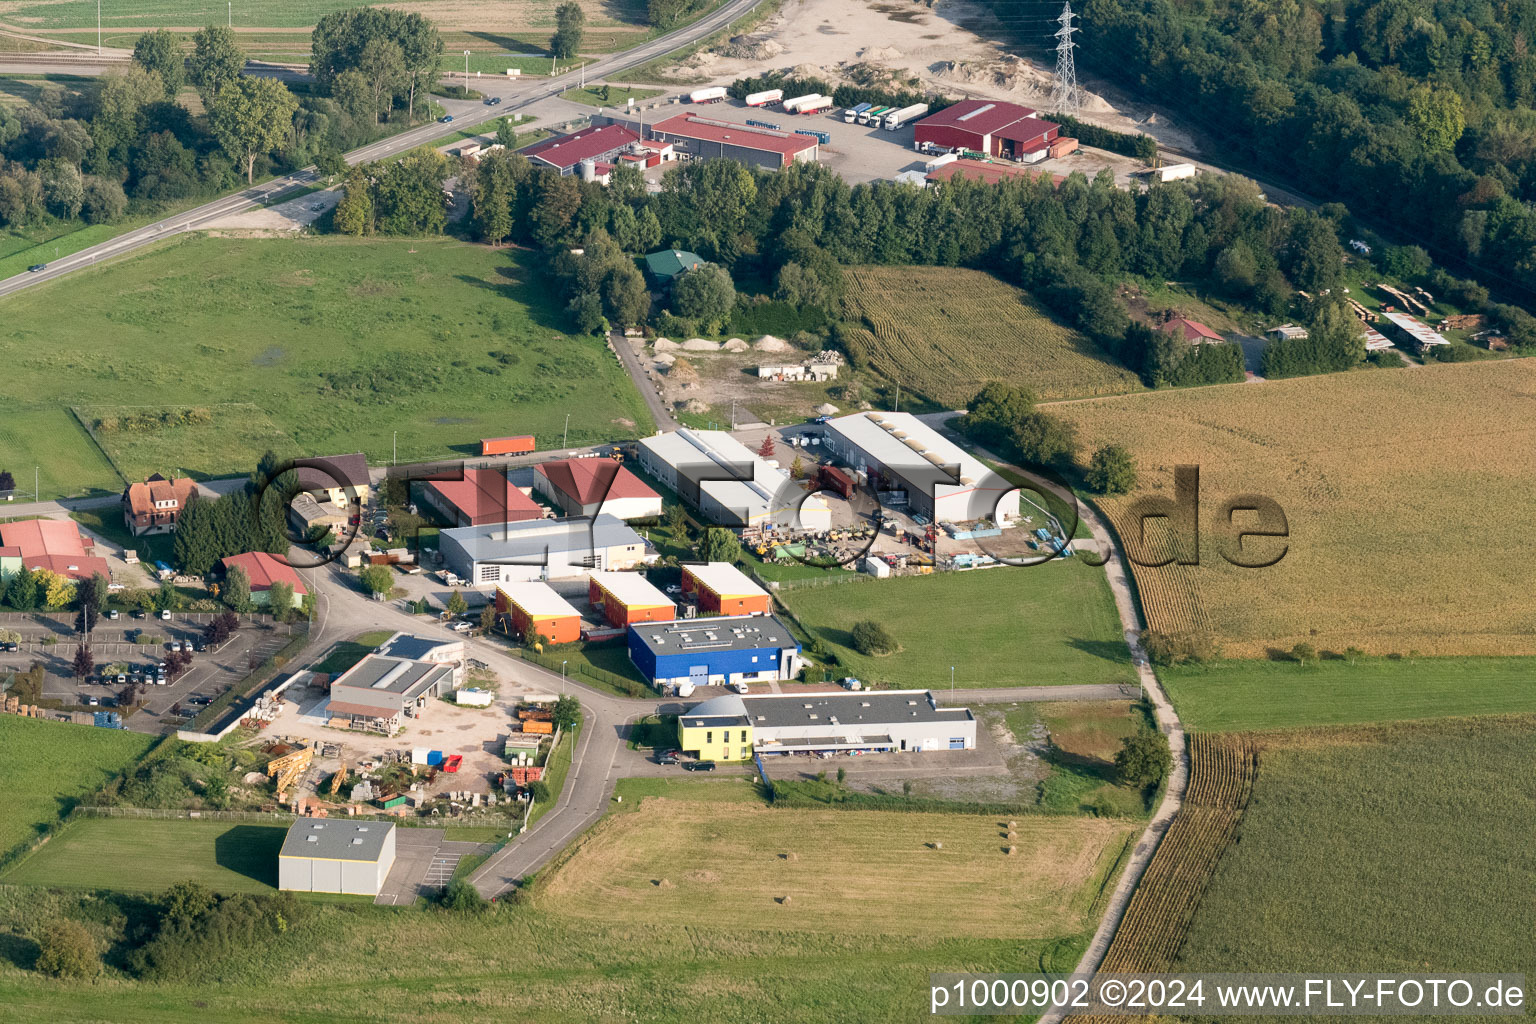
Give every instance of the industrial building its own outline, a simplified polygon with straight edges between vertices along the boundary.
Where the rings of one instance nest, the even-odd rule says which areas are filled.
[[[746,760],[754,754],[913,752],[974,749],[976,742],[976,719],[969,709],[940,707],[931,692],[923,690],[777,695],[723,695],[697,705],[679,715],[679,749],[706,760]]]
[[[447,566],[474,586],[509,581],[580,578],[590,569],[620,570],[634,568],[657,557],[642,537],[615,516],[603,512],[597,516],[484,525],[445,530],[439,534],[439,550]]]
[[[524,490],[514,485],[504,469],[494,468],[463,469],[460,480],[425,480],[421,486],[421,499],[454,528],[543,519],[547,511]]]
[[[602,609],[604,617],[610,625],[621,628],[635,623],[672,621],[677,613],[675,603],[640,574],[631,572],[591,572],[589,576],[589,603]]]
[[[518,151],[536,165],[554,168],[563,176],[577,172],[583,160],[613,165],[620,154],[640,141],[640,135],[621,124],[608,124],[583,130],[576,133],[549,138]]]
[[[725,431],[684,429],[643,438],[638,445],[640,467],[671,489],[710,522],[728,527],[793,527],[816,531],[830,528],[831,512],[819,496],[807,492],[776,466],[764,460]]]
[[[265,606],[270,602],[270,590],[275,583],[286,583],[292,590],[291,602],[293,608],[300,608],[308,591],[302,580],[292,566],[285,561],[265,552],[248,552],[223,558],[221,565],[226,576],[231,569],[238,567],[244,571],[249,582],[250,600],[254,605]]]
[[[831,419],[826,425],[825,447],[831,455],[866,475],[884,504],[904,506],[937,522],[961,523],[986,518],[1003,525],[1019,517],[1019,496],[1014,486],[912,414],[872,411]]]
[[[690,113],[682,113],[661,121],[649,128],[654,138],[672,145],[679,154],[687,154],[696,159],[727,158],[749,165],[774,170],[784,168],[797,161],[812,162],[817,159],[819,142],[815,137],[704,117]]]
[[[498,583],[495,600],[497,613],[507,617],[510,633],[521,638],[541,636],[551,643],[563,643],[574,642],[580,638],[581,619],[579,611],[546,583],[534,581]]]
[[[738,615],[769,614],[771,610],[771,597],[748,576],[734,565],[724,562],[683,564],[681,583],[683,594],[694,597],[700,611],[707,614]]]
[[[532,488],[534,492],[558,507],[568,516],[595,516],[603,512],[624,520],[658,517],[662,514],[662,498],[627,469],[612,459],[559,459],[535,466]]]
[[[386,822],[300,817],[291,825],[279,854],[278,889],[291,891],[351,894],[378,896],[395,860],[395,824]]]
[[[917,122],[914,128],[915,144],[974,151],[990,156],[1016,160],[1030,159],[1032,154],[1046,152],[1059,135],[1059,125],[1036,117],[1033,109],[1005,102],[982,100],[964,100],[951,105]]]
[[[323,709],[329,725],[390,735],[400,727],[403,715],[417,716],[433,698],[456,690],[464,672],[464,645],[462,640],[445,642],[398,632],[376,650],[336,678],[331,686],[329,700]]]
[[[94,541],[82,533],[72,520],[32,519],[0,524],[0,579],[7,579],[23,567],[33,570],[46,569],[71,579],[84,580],[98,574],[111,580],[111,569],[106,559],[95,555]]]
[[[792,680],[800,669],[800,646],[788,628],[775,617],[754,615],[713,617],[701,619],[631,625],[628,630],[629,654],[635,666],[659,691],[686,696],[699,686]]]

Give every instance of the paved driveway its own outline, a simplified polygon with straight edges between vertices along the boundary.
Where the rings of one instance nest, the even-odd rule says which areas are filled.
[[[445,841],[443,829],[396,827],[396,859],[382,889],[375,902],[379,905],[411,905],[420,897],[430,897],[446,887],[462,858],[483,851],[483,845],[469,842]]]

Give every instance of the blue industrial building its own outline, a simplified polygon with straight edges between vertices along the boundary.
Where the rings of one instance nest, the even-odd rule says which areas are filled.
[[[628,629],[629,654],[636,667],[661,692],[686,696],[699,686],[744,684],[792,679],[799,672],[801,648],[787,626],[773,616],[745,615],[633,624]]]

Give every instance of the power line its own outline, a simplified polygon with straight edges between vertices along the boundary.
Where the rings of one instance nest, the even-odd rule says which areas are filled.
[[[1053,97],[1054,109],[1059,112],[1074,115],[1080,110],[1081,94],[1075,71],[1073,34],[1078,30],[1072,23],[1074,17],[1069,0],[1065,1],[1058,20],[1060,27],[1054,35],[1057,39],[1056,83]]]

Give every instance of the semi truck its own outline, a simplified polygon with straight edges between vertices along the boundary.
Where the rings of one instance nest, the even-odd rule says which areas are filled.
[[[747,95],[744,102],[749,107],[759,107],[768,106],[780,102],[783,98],[783,89],[773,89]]]
[[[894,111],[885,115],[883,125],[886,130],[894,130],[907,121],[920,116],[928,111],[928,103],[916,103]]]
[[[887,106],[878,106],[865,111],[858,115],[858,124],[878,124],[887,113],[891,112],[894,108]]]
[[[845,123],[855,123],[860,114],[872,108],[872,104],[865,102],[844,110],[844,119]]]
[[[693,91],[688,94],[689,103],[698,104],[713,103],[723,101],[727,96],[727,90],[723,87],[712,87]]]
[[[818,96],[813,99],[799,106],[796,112],[801,115],[811,115],[825,112],[829,110],[835,105],[833,100],[829,97],[823,96]]]
[[[533,435],[520,435],[516,436],[487,439],[482,439],[480,443],[481,449],[480,456],[532,453],[535,449],[535,439]]]
[[[783,110],[788,113],[797,113],[804,104],[822,98],[816,93],[800,95],[799,96],[784,100],[781,105]]]

